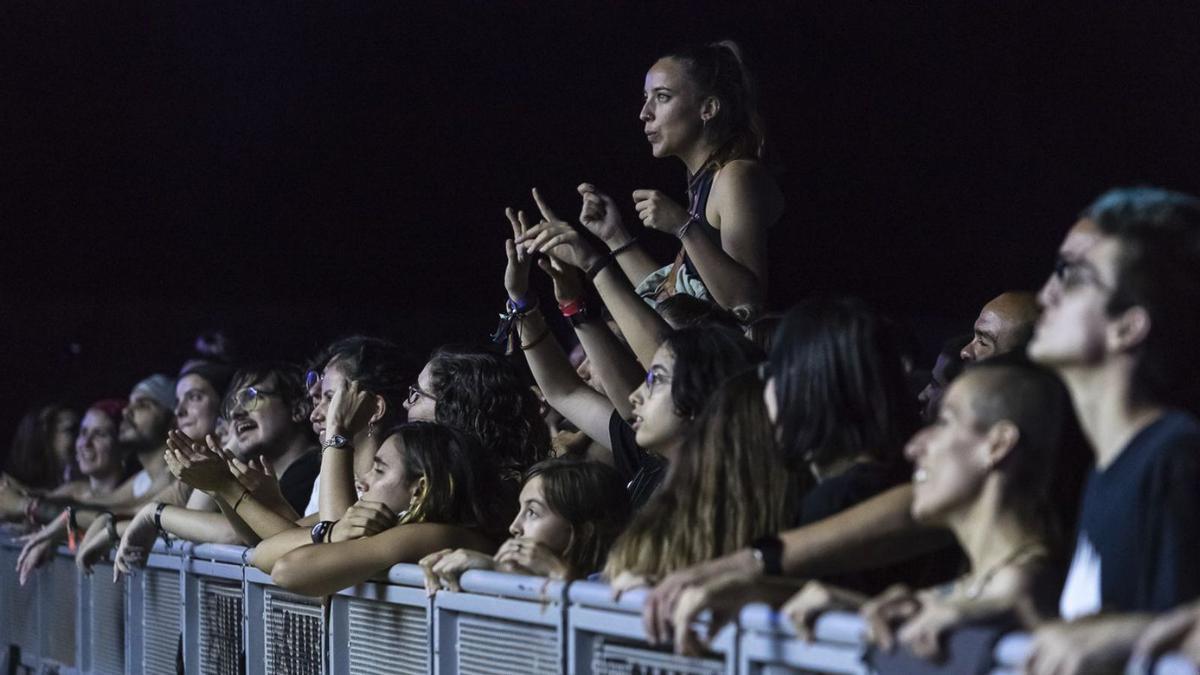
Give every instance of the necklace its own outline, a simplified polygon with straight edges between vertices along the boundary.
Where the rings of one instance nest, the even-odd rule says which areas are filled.
[[[994,576],[1002,569],[1018,561],[1027,562],[1035,557],[1044,557],[1048,555],[1045,545],[1041,541],[1032,540],[1014,548],[1009,554],[980,574],[970,573],[956,584],[965,598],[973,600],[977,599]]]

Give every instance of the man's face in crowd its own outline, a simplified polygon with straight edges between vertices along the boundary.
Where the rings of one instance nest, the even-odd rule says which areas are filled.
[[[118,438],[121,444],[142,447],[155,447],[164,443],[166,438],[166,433],[173,420],[173,413],[161,406],[156,400],[141,392],[134,392],[124,410]]]

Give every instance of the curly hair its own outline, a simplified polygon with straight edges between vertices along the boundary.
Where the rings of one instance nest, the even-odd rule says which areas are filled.
[[[561,555],[568,565],[572,579],[585,576],[600,569],[614,541],[628,523],[631,513],[631,502],[624,482],[613,467],[599,462],[573,458],[556,458],[537,463],[526,472],[523,483],[527,483],[535,477],[542,477],[542,492],[549,509],[570,523],[572,530],[569,543]]]
[[[477,436],[485,449],[493,455],[501,471],[517,477],[534,464],[551,456],[550,432],[539,410],[539,403],[530,386],[522,380],[515,366],[499,354],[482,348],[447,346],[436,350],[429,362],[432,392],[437,398],[435,417],[437,422],[470,431]]]

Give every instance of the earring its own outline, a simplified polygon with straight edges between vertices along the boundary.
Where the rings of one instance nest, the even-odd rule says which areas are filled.
[[[373,421],[369,422],[367,431],[368,437],[373,437],[376,427],[376,423]]]

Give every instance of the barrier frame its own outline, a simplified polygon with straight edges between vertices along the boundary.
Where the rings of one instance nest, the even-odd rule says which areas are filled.
[[[338,592],[330,597],[327,618],[327,639],[326,670],[330,673],[351,673],[351,642],[353,638],[350,617],[351,606],[357,601],[376,602],[420,609],[424,615],[426,636],[424,658],[427,670],[431,672],[434,662],[434,645],[432,621],[432,599],[426,596],[423,585],[423,575],[418,567],[411,565],[398,565],[388,570],[387,581],[367,582]]]

